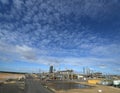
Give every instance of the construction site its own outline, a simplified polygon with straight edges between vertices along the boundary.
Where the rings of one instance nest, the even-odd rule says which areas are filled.
[[[8,93],[9,91],[13,93],[114,93],[119,93],[120,89],[120,76],[118,75],[112,75],[106,76],[99,72],[91,73],[89,72],[92,72],[88,70],[88,68],[83,70],[84,74],[78,74],[76,73],[72,70],[68,70],[54,71],[54,67],[52,66],[51,65],[48,72],[36,73],[10,73],[1,72],[0,75],[0,93]]]

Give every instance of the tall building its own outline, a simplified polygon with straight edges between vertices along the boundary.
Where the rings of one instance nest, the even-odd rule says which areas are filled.
[[[50,66],[49,73],[53,73],[53,66]]]
[[[83,74],[85,75],[86,74],[86,70],[84,66],[83,68]]]
[[[83,69],[83,73],[86,75],[90,75],[91,71],[88,67],[84,67]]]

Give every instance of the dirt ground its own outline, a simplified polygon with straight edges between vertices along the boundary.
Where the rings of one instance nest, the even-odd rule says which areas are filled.
[[[120,93],[120,88],[116,88],[111,86],[93,85],[93,84],[88,84],[88,85],[95,86],[91,88],[88,88],[88,89],[70,89],[70,90],[67,90],[66,91],[65,90],[63,91],[63,90],[60,90],[60,91],[55,91],[55,93]],[[86,83],[87,84],[87,83]]]
[[[14,79],[18,78],[23,76],[23,74],[18,74],[6,73],[0,73],[0,80],[1,80]]]

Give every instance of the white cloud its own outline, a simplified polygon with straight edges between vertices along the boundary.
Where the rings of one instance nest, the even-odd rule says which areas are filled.
[[[0,35],[1,39],[0,40],[4,42],[15,43],[19,42],[22,45],[28,45],[32,46],[34,43],[34,42],[38,42],[40,43],[35,43],[36,45],[35,46],[43,47],[48,46],[50,46],[51,42],[56,42],[51,46],[54,47],[67,47],[69,46],[75,48],[89,48],[95,46],[93,45],[98,43],[97,42],[101,43],[99,39],[104,42],[104,40],[100,38],[99,38],[95,35],[90,35],[90,30],[86,27],[83,26],[80,22],[74,25],[74,23],[73,23],[68,19],[69,14],[72,12],[76,14],[78,13],[83,16],[84,11],[88,11],[86,13],[90,12],[88,15],[92,14],[95,14],[90,11],[96,12],[94,13],[97,14],[96,11],[100,9],[101,9],[102,5],[104,5],[103,2],[95,1],[94,0],[90,1],[84,0],[86,1],[81,0],[77,0],[69,2],[68,0],[66,1],[60,1],[62,2],[50,0],[45,2],[43,1],[34,1],[30,0],[26,1],[25,2],[24,4],[22,0],[14,0],[14,5],[20,8],[22,3],[22,9],[21,7],[19,11],[17,8],[12,7],[11,12],[10,10],[10,15],[12,15],[12,18],[10,17],[6,14],[6,15],[10,20],[13,18],[17,20],[17,22],[9,24],[9,23],[4,24],[0,24],[1,32],[0,30]],[[2,31],[4,34],[5,35],[1,35]],[[71,33],[71,30],[73,30],[75,31]],[[76,16],[75,18],[79,17],[80,16]],[[4,28],[6,28],[6,31],[3,29]],[[65,15],[66,12],[68,15]],[[75,19],[73,20],[77,20],[79,19]],[[94,6],[91,5],[93,4]],[[66,17],[65,19],[63,18]],[[25,25],[24,23],[25,21]]]
[[[17,53],[21,55],[21,58],[29,60],[36,60],[37,58],[37,56],[34,49],[30,47],[24,45],[22,46],[16,46],[16,50],[15,48],[16,52]]]
[[[102,63],[99,67],[103,69],[106,68],[107,68],[107,66],[103,64]]]
[[[9,0],[0,0],[3,4],[8,4],[9,2]]]
[[[56,0],[50,0],[46,1],[42,0],[36,1],[38,0],[28,0],[23,2],[22,0],[13,0],[13,4],[15,5],[10,7],[12,8],[3,14],[1,12],[0,17],[7,20],[3,24],[1,21],[0,26],[0,53],[2,53],[0,59],[5,61],[10,60],[17,60],[29,62],[34,62],[42,64],[63,64],[80,65],[84,65],[89,66],[96,65],[99,67],[104,67],[100,65],[103,64],[105,65],[111,63],[120,65],[119,64],[119,59],[120,53],[119,49],[120,49],[119,44],[113,44],[115,43],[109,41],[109,38],[103,38],[96,33],[90,33],[93,31],[89,29],[89,27],[83,25],[81,21],[81,16],[86,16],[92,18],[97,18],[97,22],[99,19],[106,18],[103,16],[110,14],[111,12],[111,6],[116,5],[117,1],[116,2],[112,1],[105,4],[104,0],[103,1],[95,0],[97,1],[91,0],[72,0],[70,3],[69,0],[60,1]],[[4,4],[10,2],[7,0],[1,0]],[[74,22],[71,21],[72,18]],[[71,18],[68,17],[70,16]],[[107,43],[109,42],[110,44]],[[11,57],[6,57],[9,56]]]
[[[13,0],[14,6],[19,9],[22,7],[23,1],[24,0]]]
[[[110,57],[119,57],[120,56],[120,52],[119,47],[120,49],[119,45],[120,46],[119,44],[108,44],[110,45],[97,46],[93,48],[92,47],[91,54],[104,56],[107,57],[107,56]]]
[[[18,46],[17,44],[16,48],[17,52],[25,52],[32,51],[32,48],[29,47],[24,45],[22,46]]]
[[[104,58],[90,57],[80,57],[78,58],[65,58],[63,63],[67,64],[76,65],[90,66],[95,66],[103,64],[110,64],[115,62],[117,60],[109,58]]]
[[[12,45],[8,44],[3,44],[5,43],[0,42],[0,52],[3,54],[0,54],[2,57],[2,59],[8,58],[12,60],[23,60],[27,61],[25,60],[29,61],[32,60],[36,60],[37,58],[35,50],[32,48],[24,45],[22,46],[17,45],[17,46]]]
[[[67,52],[67,56],[69,53],[77,53],[75,49],[74,52],[72,50],[70,51],[60,49],[62,50],[55,49],[53,50],[43,50],[27,46],[28,45],[18,45],[14,46],[14,45],[7,44],[0,42],[0,60],[3,62],[9,62],[18,61],[29,62],[42,64],[50,66],[49,65],[59,66],[62,65],[75,67],[76,68],[75,70],[77,71],[76,65],[78,67],[90,67],[104,69],[110,69],[112,64],[115,68],[116,67],[120,65],[119,62],[118,64],[119,58],[114,58],[108,57],[108,58],[106,57],[102,58],[93,56],[93,57],[88,56],[84,57],[80,56],[79,57],[73,56],[68,56],[65,57],[64,54],[66,55]],[[60,52],[63,55],[57,57],[56,54],[59,55]],[[51,55],[51,53],[52,51],[54,55]]]

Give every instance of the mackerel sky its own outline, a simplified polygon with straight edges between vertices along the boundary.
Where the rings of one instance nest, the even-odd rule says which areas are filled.
[[[58,70],[72,69],[76,72],[82,73],[83,67],[89,68],[97,72],[101,72],[109,74],[120,74],[120,0],[0,0],[0,71],[8,71],[27,72],[31,72],[48,71],[50,65],[54,65],[55,69]]]

